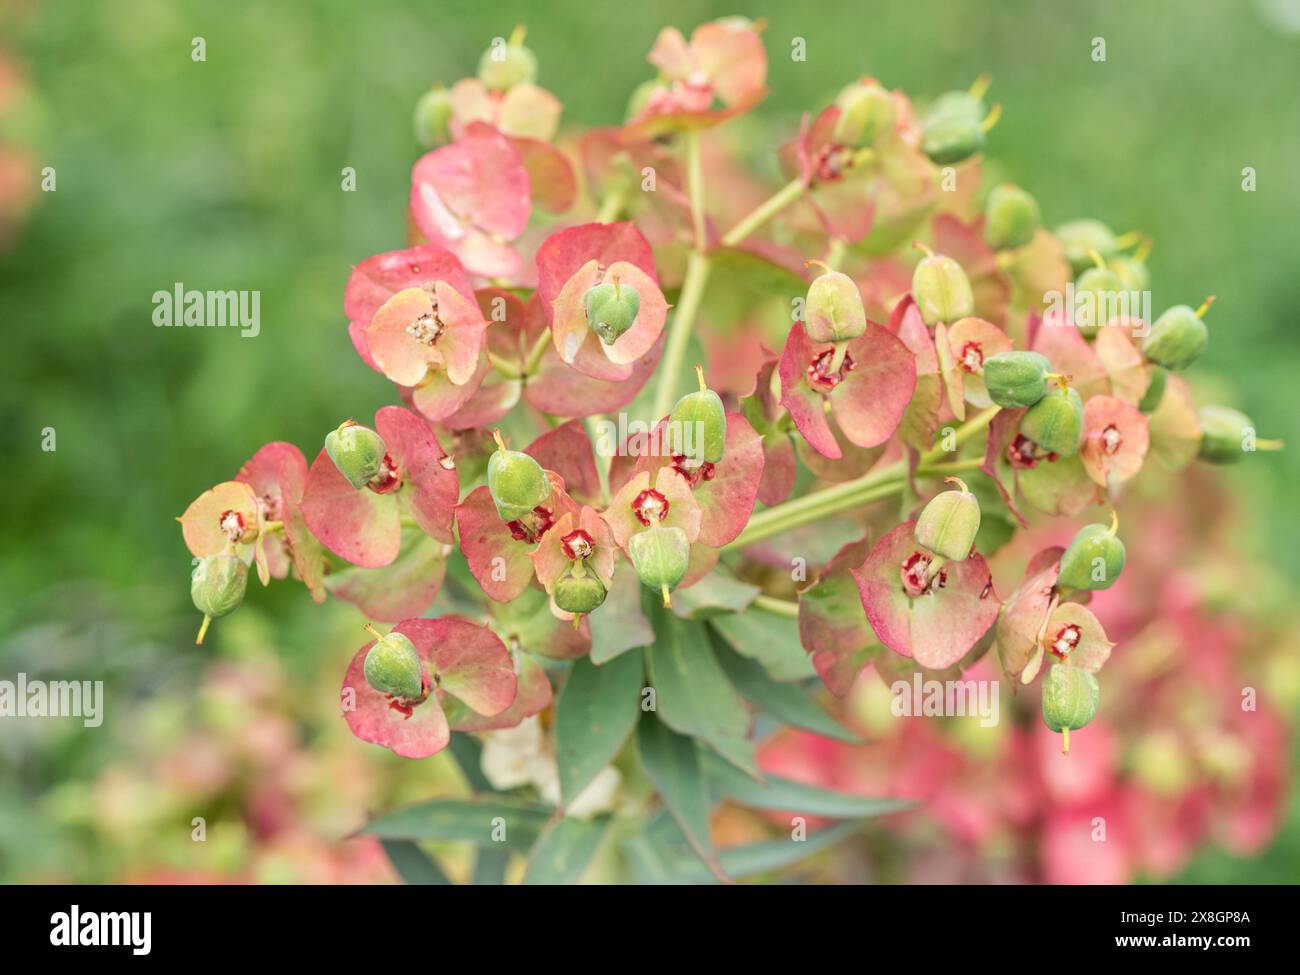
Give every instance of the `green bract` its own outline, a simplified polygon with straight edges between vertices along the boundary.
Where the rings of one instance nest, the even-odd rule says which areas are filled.
[[[485,87],[497,91],[504,91],[518,84],[531,83],[536,80],[537,64],[535,54],[512,38],[509,42],[498,40],[482,55],[478,67],[478,75]]]
[[[325,449],[338,470],[355,489],[362,489],[381,473],[387,449],[384,441],[377,432],[349,420],[335,430],[330,432],[325,439]]]
[[[379,636],[367,654],[364,663],[364,676],[369,685],[381,693],[408,700],[421,698],[423,694],[423,676],[421,662],[417,651],[410,639],[400,633],[392,632],[384,636]]]
[[[487,469],[487,484],[498,514],[503,521],[509,522],[521,519],[546,502],[550,498],[552,486],[545,472],[538,462],[526,453],[507,449],[497,433],[498,448],[489,459]]]
[[[855,148],[862,148],[872,145],[893,126],[895,118],[895,107],[891,95],[873,79],[849,85],[841,91],[836,101],[840,113],[832,137],[837,143]]]
[[[985,360],[983,377],[990,397],[994,403],[1002,407],[1012,409],[1032,406],[1044,397],[1047,387],[1047,377],[1052,367],[1050,361],[1040,353],[1025,351],[1010,351],[991,356]]]
[[[985,104],[980,96],[970,91],[953,91],[940,96],[921,118],[923,152],[939,165],[958,163],[981,151],[985,143]]]
[[[1069,387],[1049,393],[1028,409],[1021,421],[1020,432],[1044,450],[1062,457],[1072,457],[1077,453],[1082,432],[1083,420],[1083,403],[1077,391]]]
[[[953,561],[964,561],[969,555],[980,527],[981,511],[978,500],[959,479],[949,478],[959,485],[958,489],[941,492],[929,501],[918,518],[914,531],[916,541],[931,552]]]
[[[1012,184],[1003,184],[993,189],[987,202],[986,211],[985,238],[989,245],[999,250],[1022,247],[1030,242],[1041,223],[1040,207],[1034,197],[1024,190]]]
[[[414,131],[417,142],[428,148],[435,148],[450,141],[449,123],[452,113],[452,108],[450,92],[442,87],[437,87],[425,93],[417,102],[414,113]]]
[[[705,384],[702,367],[696,367],[700,390],[681,396],[669,415],[669,434],[677,449],[686,452],[688,447],[693,449],[683,455],[694,461],[716,463],[722,460],[725,448],[726,426],[726,414],[721,398]]]
[[[1157,318],[1145,340],[1143,348],[1146,357],[1152,362],[1175,371],[1187,368],[1198,359],[1208,345],[1208,331],[1202,318],[1207,304],[1197,311],[1186,305],[1178,305],[1170,308]]]
[[[684,578],[689,562],[690,548],[688,537],[683,529],[677,527],[655,526],[632,535],[628,540],[627,551],[639,578],[644,585],[663,593],[665,607],[670,605],[669,592]]]
[[[1076,535],[1061,557],[1059,579],[1060,584],[1076,589],[1097,590],[1109,588],[1119,576],[1125,566],[1126,550],[1122,541],[1115,532],[1115,525],[1108,527],[1101,524],[1091,524],[1083,527]]]
[[[918,263],[914,272],[912,284],[912,293],[924,322],[931,327],[940,322],[951,323],[974,314],[974,300],[969,280],[961,266],[955,259],[942,255],[930,253]]]
[[[1043,680],[1042,695],[1042,709],[1044,721],[1049,729],[1064,734],[1063,750],[1068,752],[1069,742],[1068,732],[1086,726],[1096,714],[1099,697],[1099,683],[1093,674],[1065,663],[1057,663],[1052,665]]]
[[[556,606],[563,611],[578,614],[587,614],[599,607],[605,601],[607,590],[601,581],[580,562],[576,562],[556,581],[553,591],[553,596]]]
[[[584,308],[588,324],[606,345],[611,345],[633,325],[640,308],[640,296],[635,287],[618,282],[603,282],[588,289],[583,296]]]

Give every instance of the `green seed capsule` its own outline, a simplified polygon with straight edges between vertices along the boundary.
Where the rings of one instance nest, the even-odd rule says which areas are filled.
[[[248,565],[234,554],[220,553],[200,560],[192,572],[191,596],[195,606],[199,611],[214,619],[227,615],[240,605],[246,592]]]
[[[854,148],[861,148],[873,145],[880,137],[893,128],[895,117],[895,106],[892,98],[885,89],[873,80],[856,83],[843,89],[835,102],[841,111],[833,133],[834,142]]]
[[[669,593],[684,577],[689,564],[690,546],[685,530],[677,527],[655,526],[632,535],[628,541],[627,550],[639,578],[643,584],[654,590],[662,592],[665,606],[671,606]]]
[[[505,91],[518,84],[535,82],[537,72],[537,62],[534,53],[513,37],[509,42],[497,40],[482,55],[478,67],[478,77],[489,90]]]
[[[940,322],[951,323],[974,314],[974,300],[969,280],[960,264],[952,258],[927,252],[927,256],[920,261],[915,269],[912,284],[912,293],[922,317],[926,324],[932,327]]]
[[[998,250],[1022,247],[1031,241],[1041,222],[1040,208],[1034,197],[1020,187],[1010,184],[1005,184],[994,188],[989,197],[986,207],[985,239],[988,244]]]
[[[578,614],[587,614],[599,607],[604,601],[607,595],[607,590],[601,581],[581,563],[575,563],[556,581],[553,591],[553,596],[556,606],[563,611]]]
[[[420,698],[423,694],[423,670],[417,650],[409,638],[399,633],[391,632],[387,635],[379,636],[367,654],[364,663],[364,675],[370,686],[381,693],[408,700]]]
[[[1141,413],[1148,414],[1153,413],[1159,406],[1167,386],[1168,372],[1163,368],[1157,366],[1152,369],[1150,380],[1146,390],[1138,406]]]
[[[1212,296],[1200,309],[1193,310],[1190,306],[1180,305],[1172,307],[1157,318],[1145,340],[1143,349],[1148,360],[1169,369],[1176,371],[1184,369],[1194,363],[1204,351],[1208,343],[1208,331],[1202,317],[1209,305],[1214,300]]]
[[[861,294],[855,282],[846,274],[828,269],[813,280],[807,292],[805,310],[807,321],[807,332],[812,341],[819,343],[846,341],[860,337],[866,332],[867,318]]]
[[[191,594],[194,606],[205,615],[195,643],[201,644],[211,621],[229,614],[242,603],[246,590],[248,571],[247,564],[232,553],[224,552],[199,560],[192,573]]]
[[[1062,457],[1072,457],[1077,453],[1082,432],[1083,416],[1083,403],[1077,391],[1072,388],[1066,388],[1056,392],[1049,393],[1028,409],[1021,422],[1020,432],[1044,450]]]
[[[1085,525],[1076,535],[1061,557],[1059,579],[1061,585],[1077,589],[1098,590],[1109,588],[1119,576],[1126,562],[1126,550],[1124,544],[1115,532],[1116,522],[1109,527],[1099,524]]]
[[[1099,698],[1099,685],[1095,675],[1065,663],[1055,663],[1044,677],[1042,692],[1042,710],[1044,721],[1049,729],[1063,734],[1063,751],[1069,753],[1069,731],[1079,729],[1087,725],[1096,714]]]
[[[506,449],[498,431],[496,437],[498,448],[489,459],[487,469],[487,484],[499,516],[505,522],[518,521],[549,500],[552,490],[551,483],[539,463],[526,453]]]
[[[959,163],[982,151],[986,142],[985,132],[980,118],[957,114],[950,114],[937,117],[923,124],[922,149],[934,163],[941,165],[951,165]]]
[[[1255,428],[1250,418],[1237,410],[1217,405],[1205,405],[1198,411],[1202,430],[1202,437],[1199,450],[1200,458],[1212,463],[1225,464],[1239,462],[1249,448],[1255,446]]]
[[[360,491],[383,471],[383,461],[387,451],[385,442],[375,431],[348,420],[335,430],[330,432],[325,439],[325,449],[338,470],[353,487]]]
[[[418,143],[428,148],[436,148],[450,141],[449,123],[452,115],[451,97],[449,92],[440,86],[424,93],[415,105],[413,122],[415,137]]]
[[[688,459],[715,464],[723,459],[726,433],[726,418],[724,406],[718,394],[706,386],[702,367],[696,366],[700,390],[687,394],[677,401],[669,416],[669,436],[679,438],[673,441]]]
[[[1075,275],[1094,265],[1091,254],[1095,252],[1108,261],[1117,251],[1116,237],[1107,225],[1097,220],[1082,219],[1061,224],[1054,232]]]
[[[1129,292],[1147,292],[1150,287],[1150,277],[1149,270],[1143,260],[1132,256],[1118,256],[1108,261],[1107,266],[1114,271],[1123,285],[1123,289]]]
[[[1047,389],[1047,377],[1052,368],[1050,361],[1040,353],[1025,351],[1011,351],[991,356],[985,360],[983,378],[991,399],[999,406],[1012,409],[1032,406],[1045,396]]]
[[[584,307],[588,324],[598,335],[604,344],[611,345],[634,324],[640,305],[640,295],[635,287],[619,282],[604,282],[588,289],[583,295]]]
[[[1078,330],[1087,337],[1095,335],[1099,328],[1108,324],[1115,309],[1119,307],[1118,296],[1124,289],[1120,277],[1108,267],[1094,267],[1082,271],[1075,283],[1076,306],[1075,319]]]
[[[981,523],[981,511],[979,501],[959,478],[947,478],[951,482],[956,482],[960,489],[941,492],[929,501],[919,516],[914,531],[916,541],[931,552],[953,561],[963,561],[969,556]]]

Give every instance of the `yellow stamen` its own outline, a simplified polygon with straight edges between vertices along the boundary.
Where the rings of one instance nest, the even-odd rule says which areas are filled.
[[[998,123],[1002,115],[1002,107],[1000,103],[996,103],[981,124],[981,130],[986,133],[992,130]]]
[[[1062,753],[1067,755],[1069,754],[1070,730],[1068,726],[1064,726],[1062,732]]]
[[[700,392],[706,392],[708,388],[705,378],[703,366],[697,364],[695,368],[699,385]]]
[[[1216,300],[1216,295],[1210,295],[1205,300],[1197,309],[1195,313],[1197,318],[1203,318],[1203,317],[1211,306]]]
[[[499,429],[493,429],[493,438],[498,448],[502,450],[507,450],[506,445]]]
[[[202,645],[207,631],[212,620],[212,619],[209,615],[205,614],[197,635],[196,641],[196,645]]]
[[[661,587],[663,598],[663,604],[664,608],[670,608],[672,607],[669,587],[666,584]]]
[[[914,241],[913,246],[922,250],[927,257],[934,257],[934,251],[926,244],[920,241]]]
[[[982,98],[987,92],[991,85],[992,79],[990,74],[985,73],[978,76],[969,88],[969,93],[974,97],[978,99]]]

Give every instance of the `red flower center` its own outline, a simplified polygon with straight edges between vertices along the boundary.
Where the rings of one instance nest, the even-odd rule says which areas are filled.
[[[648,489],[639,493],[632,502],[632,509],[634,514],[643,525],[648,527],[661,522],[667,516],[670,506],[666,497],[655,489]]]
[[[984,355],[980,344],[972,341],[964,344],[959,355],[959,365],[962,370],[970,374],[980,374],[983,370]]]
[[[264,494],[259,498],[263,511],[263,516],[266,521],[281,521],[281,499],[278,495]]]
[[[1065,660],[1068,656],[1079,644],[1081,637],[1081,630],[1076,624],[1066,624],[1059,630],[1049,646],[1050,652],[1061,660]]]
[[[839,144],[831,143],[820,149],[812,161],[813,180],[821,182],[840,180],[852,162],[852,150]]]
[[[1119,450],[1123,443],[1123,437],[1118,427],[1113,424],[1108,426],[1102,431],[1101,436],[1102,445],[1104,453],[1108,455],[1114,455]]]
[[[426,673],[422,678],[422,694],[417,698],[402,698],[392,695],[388,695],[388,706],[402,715],[404,720],[410,718],[415,707],[421,704],[428,698],[431,688],[428,676]]]
[[[566,556],[574,562],[591,557],[594,550],[594,543],[592,538],[585,530],[577,529],[567,534],[561,538],[561,546]]]
[[[807,369],[808,379],[813,388],[826,392],[833,390],[855,366],[852,356],[846,352],[839,370],[831,371],[834,355],[834,349],[828,349],[818,355],[812,360]]]
[[[689,466],[689,459],[683,455],[674,455],[672,459],[673,463],[673,469],[684,478],[693,490],[700,483],[712,480],[715,475],[715,464],[706,461],[694,467]]]
[[[1059,458],[1055,452],[1043,452],[1039,446],[1022,434],[1018,434],[1013,442],[1007,447],[1006,454],[1008,461],[1014,469],[1033,469],[1043,459],[1053,462]]]
[[[900,576],[906,593],[910,597],[915,598],[944,587],[946,583],[946,568],[941,568],[931,576],[932,555],[916,550],[902,565]]]
[[[395,491],[402,483],[401,473],[395,462],[387,452],[383,459],[381,470],[366,486],[377,494],[386,494]]]
[[[554,524],[554,518],[551,510],[542,506],[536,506],[531,514],[522,519],[508,522],[507,527],[515,540],[533,544],[547,532]]]
[[[244,534],[245,520],[241,513],[232,509],[222,513],[219,519],[220,531],[232,542],[239,542]]]

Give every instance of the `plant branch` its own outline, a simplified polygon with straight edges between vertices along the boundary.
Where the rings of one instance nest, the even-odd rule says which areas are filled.
[[[752,211],[722,237],[722,243],[727,246],[734,246],[738,244],[758,229],[765,223],[800,197],[805,191],[803,180],[796,178],[786,185]]]

